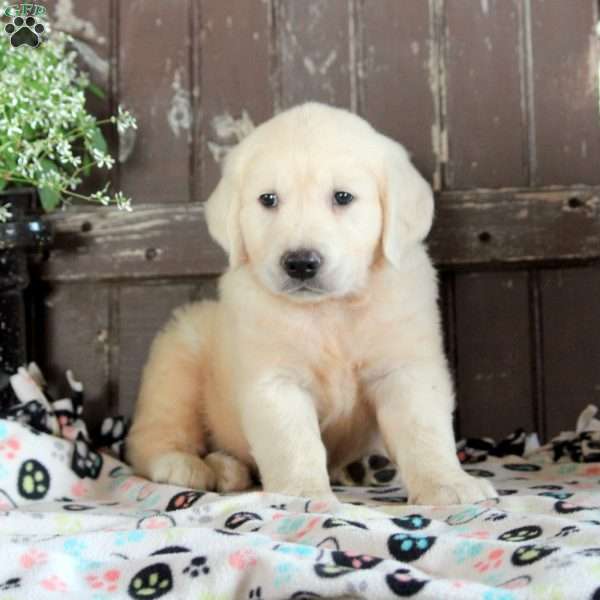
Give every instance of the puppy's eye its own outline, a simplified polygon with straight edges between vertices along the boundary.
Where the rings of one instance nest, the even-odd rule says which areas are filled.
[[[336,191],[334,194],[334,204],[342,206],[345,206],[349,204],[354,200],[354,196],[348,192],[342,191]]]
[[[259,202],[264,206],[268,208],[274,208],[278,203],[278,196],[274,193],[264,193],[259,196]]]

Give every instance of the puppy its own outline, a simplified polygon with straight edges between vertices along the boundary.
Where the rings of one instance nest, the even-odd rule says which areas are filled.
[[[143,374],[133,425],[128,440],[128,457],[138,473],[155,481],[202,489],[243,490],[251,485],[250,472],[257,468],[265,491],[317,498],[332,498],[328,472],[357,458],[381,435],[390,457],[397,463],[413,504],[448,504],[478,501],[496,495],[489,482],[464,474],[457,459],[452,429],[453,389],[442,345],[435,273],[423,243],[432,223],[433,203],[431,188],[410,163],[404,147],[375,131],[366,121],[346,111],[310,102],[279,114],[253,131],[227,156],[221,181],[205,205],[209,232],[228,254],[229,268],[219,281],[219,299],[181,306],[154,341]]]

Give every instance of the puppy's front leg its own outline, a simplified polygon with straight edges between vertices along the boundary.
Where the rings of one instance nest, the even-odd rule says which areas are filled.
[[[453,393],[449,376],[442,361],[421,361],[392,370],[372,385],[371,392],[375,404],[377,420],[390,455],[396,462],[409,492],[409,502],[421,504],[453,504],[473,502],[496,496],[495,490],[488,481],[470,476],[463,471],[457,458],[452,425]]]
[[[296,382],[292,375],[277,372],[263,375],[252,385],[248,387],[242,399],[241,411],[244,430],[261,477],[263,487],[265,491],[330,500],[334,498],[331,491],[327,469],[326,451],[321,438],[315,405],[312,396]]]

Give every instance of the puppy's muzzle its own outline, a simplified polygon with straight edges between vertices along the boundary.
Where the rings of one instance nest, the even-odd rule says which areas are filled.
[[[286,273],[292,278],[304,281],[315,277],[322,263],[323,259],[319,253],[313,250],[301,249],[303,250],[292,251],[285,253],[281,258],[281,264]]]

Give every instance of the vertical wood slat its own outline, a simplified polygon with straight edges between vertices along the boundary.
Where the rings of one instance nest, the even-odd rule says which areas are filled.
[[[446,0],[446,33],[447,105],[446,122],[448,142],[447,182],[450,188],[459,189],[478,187],[517,187],[527,184],[526,149],[527,130],[524,121],[520,69],[521,61],[519,0],[487,0],[481,3],[465,2],[461,0]]]
[[[533,185],[549,185],[600,182],[600,171],[598,160],[600,153],[599,77],[600,53],[595,28],[599,19],[597,0],[573,0],[569,2],[553,2],[538,0],[531,0],[531,33],[532,59],[534,139],[535,145],[536,167],[533,174]]]
[[[197,179],[196,188],[199,192],[199,198],[206,199],[217,183],[220,173],[219,162],[229,147],[235,145],[244,131],[244,123],[257,125],[272,116],[274,108],[274,85],[271,74],[271,6],[269,2],[216,2],[212,0],[202,0],[197,3],[200,18],[196,20],[199,42],[194,48],[193,68],[197,79],[197,89],[193,91],[198,97],[196,112]]]
[[[433,30],[430,4],[421,0],[379,0],[375,11],[368,2],[360,13],[361,44],[363,51],[358,70],[359,95],[362,99],[361,112],[374,127],[406,146],[418,168],[429,181],[434,181],[440,150],[439,144],[440,126],[436,108],[439,91],[439,80],[436,61],[437,55],[432,38]]]
[[[535,415],[531,400],[532,394],[531,372],[532,368],[532,349],[530,344],[529,301],[527,272],[518,271],[509,273],[488,272],[459,274],[455,275],[458,396],[460,423],[460,435],[465,436],[477,436],[488,435],[499,439],[519,427],[523,427],[528,431],[535,430]]]
[[[194,283],[155,282],[145,285],[126,283],[121,286],[119,294],[119,329],[118,336],[119,356],[118,373],[112,374],[118,381],[119,396],[116,410],[117,414],[131,415],[137,396],[142,372],[152,341],[158,332],[165,324],[175,308],[193,300],[216,296],[215,279],[207,279]]]
[[[594,266],[542,271],[540,276],[543,326],[544,380],[547,426],[547,435],[552,436],[563,430],[573,430],[578,413],[590,403],[600,405],[600,323],[598,301],[600,294],[600,268]]]
[[[119,4],[119,101],[132,111],[138,120],[137,139],[121,170],[121,185],[124,192],[132,195],[134,202],[185,201],[190,198],[190,172],[193,117],[191,106],[190,73],[189,64],[191,43],[190,34],[190,0],[170,0],[167,8],[162,0],[130,0]],[[127,152],[122,139],[121,150]]]
[[[84,283],[82,284],[62,284],[49,289],[41,308],[41,319],[44,324],[42,333],[38,333],[40,347],[34,360],[39,360],[43,372],[48,381],[55,384],[59,382],[62,392],[66,391],[64,376],[66,369],[71,369],[76,379],[83,383],[85,396],[84,415],[86,422],[95,427],[107,413],[109,389],[109,286],[96,283]]]
[[[63,31],[73,36],[74,44],[78,54],[78,63],[81,69],[89,75],[90,81],[103,91],[105,95],[101,98],[89,92],[86,99],[88,111],[102,121],[110,116],[113,110],[113,101],[111,88],[113,73],[113,25],[111,7],[111,0],[81,0],[76,3],[59,2],[58,0],[49,0],[43,3],[47,10],[47,15],[53,31]],[[114,170],[94,169],[89,177],[85,178],[81,188],[82,193],[94,192],[101,188],[107,180],[114,180]],[[116,155],[117,142],[114,127],[103,125],[102,129],[112,154]]]
[[[293,0],[280,0],[278,24],[282,107],[286,108],[304,101],[313,100],[349,108],[354,107],[356,100],[353,80],[355,40],[352,17],[352,0],[304,0],[300,2]]]

